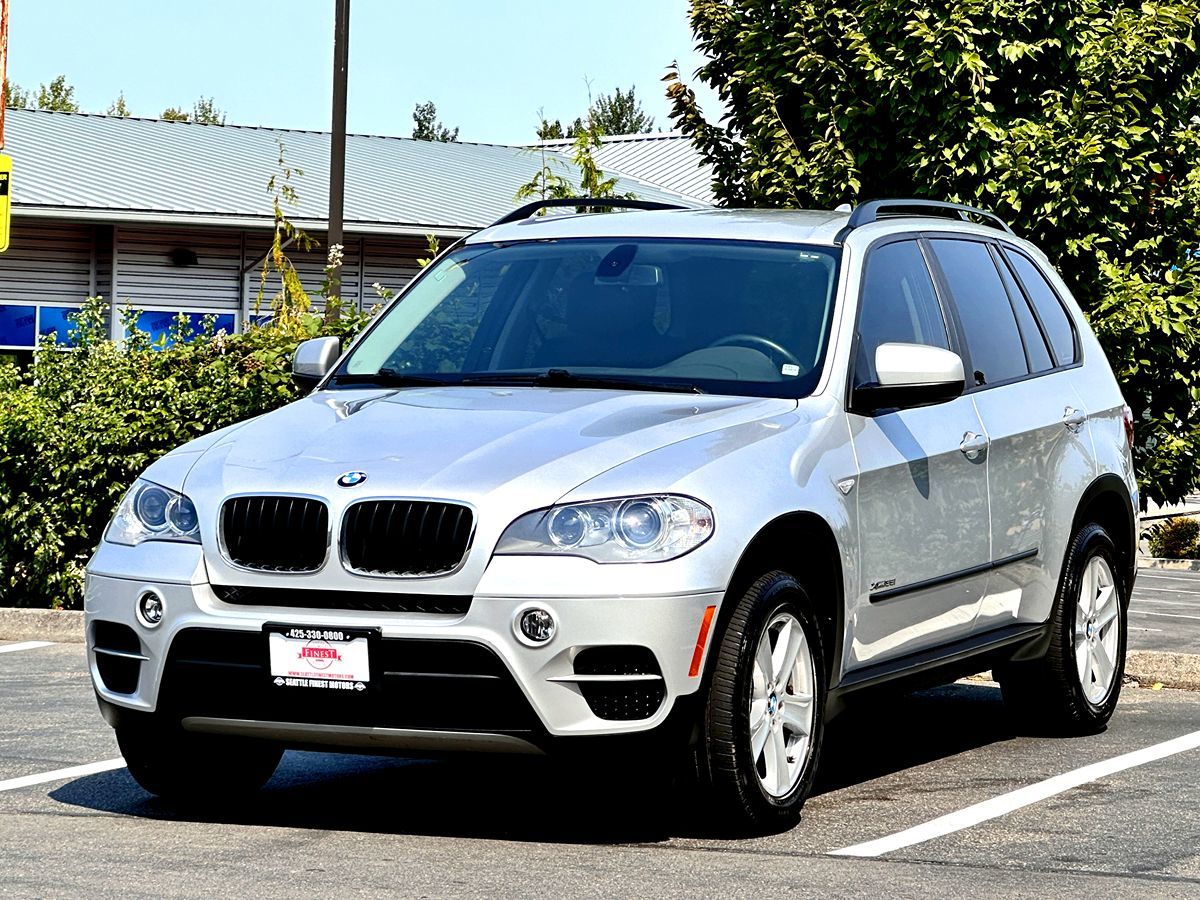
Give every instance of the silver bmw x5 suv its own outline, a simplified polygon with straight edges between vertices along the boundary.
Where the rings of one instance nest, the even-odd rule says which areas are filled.
[[[187,443],[150,466],[124,499],[87,570],[87,647],[96,694],[134,777],[149,791],[186,800],[261,787],[288,746],[406,754],[450,752],[569,753],[574,746],[632,746],[684,760],[731,825],[778,828],[795,821],[813,783],[826,723],[857,693],[884,686],[921,687],[991,668],[1014,715],[1060,734],[1099,730],[1113,713],[1121,686],[1138,498],[1131,458],[1132,420],[1107,361],[1068,290],[1042,253],[983,210],[924,201],[871,201],[848,213],[669,209],[657,204],[603,200],[635,211],[535,217],[527,207],[464,240],[421,273],[345,352],[329,337],[300,346],[293,371],[313,391],[290,406]]]

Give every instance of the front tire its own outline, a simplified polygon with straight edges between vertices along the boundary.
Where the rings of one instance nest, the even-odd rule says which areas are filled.
[[[1051,633],[1048,651],[1041,659],[1000,667],[996,673],[1006,705],[1026,724],[1038,731],[1068,735],[1090,734],[1104,729],[1116,708],[1120,692],[1126,653],[1128,590],[1121,577],[1115,546],[1105,529],[1094,523],[1083,526],[1075,535],[1069,547],[1049,625]]]
[[[736,830],[770,831],[792,827],[799,820],[803,804],[811,792],[823,737],[823,710],[827,685],[821,636],[807,594],[794,577],[784,571],[772,571],[757,579],[738,600],[719,644],[706,706],[702,768],[719,811]]]
[[[282,758],[283,750],[280,746],[238,737],[190,733],[160,724],[139,723],[118,725],[116,732],[118,744],[131,775],[143,789],[166,800],[187,805],[213,805],[243,800],[257,791],[270,779]]]

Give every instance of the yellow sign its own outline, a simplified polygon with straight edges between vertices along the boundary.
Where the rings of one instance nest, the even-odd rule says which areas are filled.
[[[11,186],[12,158],[6,154],[0,153],[0,253],[7,251],[9,247],[11,214]]]

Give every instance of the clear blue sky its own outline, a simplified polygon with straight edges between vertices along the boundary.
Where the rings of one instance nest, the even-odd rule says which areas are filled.
[[[460,127],[460,140],[511,143],[534,139],[539,107],[565,124],[586,110],[589,78],[595,94],[633,85],[659,128],[670,129],[660,77],[675,58],[688,78],[703,60],[694,50],[684,0],[351,0],[348,127],[351,132],[409,135],[414,103],[433,99],[444,123]],[[198,95],[212,96],[230,123],[328,129],[334,0],[11,0],[8,78],[28,90],[65,73],[85,111],[103,112],[122,90],[133,115],[156,116],[169,105],[190,109]],[[715,95],[693,82],[710,120],[720,115]]]

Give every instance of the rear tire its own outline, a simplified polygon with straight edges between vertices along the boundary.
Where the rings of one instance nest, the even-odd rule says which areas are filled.
[[[116,730],[117,741],[130,773],[140,786],[150,793],[171,801],[189,805],[225,804],[245,799],[263,787],[272,776],[282,758],[283,748],[273,744],[230,736],[196,734],[157,724],[140,723],[136,725],[119,725]]]
[[[823,712],[827,685],[821,636],[806,592],[791,574],[774,570],[757,579],[737,602],[718,647],[706,707],[700,769],[717,809],[719,824],[737,831],[777,831],[794,826],[811,791],[823,738]]]
[[[1121,688],[1126,649],[1128,590],[1121,576],[1114,542],[1102,527],[1094,523],[1083,526],[1071,539],[1049,625],[1050,643],[1044,658],[998,667],[996,674],[1005,702],[1023,724],[1038,732],[1071,735],[1091,734],[1104,729],[1116,708]]]

